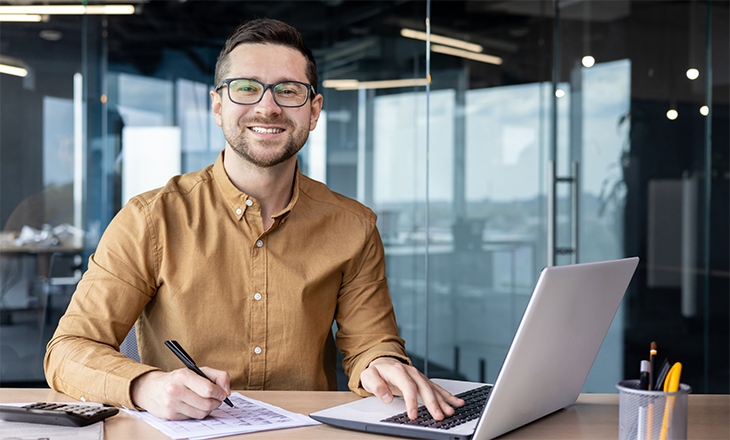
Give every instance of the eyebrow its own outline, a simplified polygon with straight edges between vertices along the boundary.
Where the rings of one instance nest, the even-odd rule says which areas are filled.
[[[233,78],[241,78],[250,79],[258,81],[262,83],[270,84],[274,84],[279,82],[294,81],[309,84],[308,80],[307,79],[303,80],[288,78],[281,78],[274,81],[270,83],[268,83],[257,76],[233,76],[228,79]]]

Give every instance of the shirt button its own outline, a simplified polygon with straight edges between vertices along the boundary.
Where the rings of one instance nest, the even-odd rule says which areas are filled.
[[[263,242],[262,240],[258,240],[256,243],[256,246],[259,247],[259,248],[263,246]]]
[[[239,208],[237,209],[235,210],[237,211],[235,211],[237,215],[241,215],[242,214],[242,210]]]
[[[254,298],[255,300],[260,301],[262,299],[262,295],[259,293],[255,293]]]
[[[245,204],[248,206],[252,206],[253,204],[252,200],[249,199],[245,201]]]
[[[259,346],[255,347],[254,351],[256,354],[260,354],[262,351],[261,347],[257,347]]]

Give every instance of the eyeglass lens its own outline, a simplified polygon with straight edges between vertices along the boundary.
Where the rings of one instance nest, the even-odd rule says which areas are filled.
[[[271,86],[272,93],[277,104],[284,106],[301,106],[306,102],[308,95],[308,88],[305,84],[294,82],[281,82]],[[257,81],[246,79],[237,79],[229,83],[228,87],[231,101],[241,104],[253,104],[259,101],[265,91],[265,86]]]

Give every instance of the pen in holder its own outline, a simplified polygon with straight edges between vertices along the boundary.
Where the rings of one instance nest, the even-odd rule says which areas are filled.
[[[619,440],[685,440],[687,436],[687,401],[692,388],[685,384],[679,384],[679,391],[673,392],[650,391],[639,388],[639,380],[628,380],[617,383],[616,387],[619,391]]]

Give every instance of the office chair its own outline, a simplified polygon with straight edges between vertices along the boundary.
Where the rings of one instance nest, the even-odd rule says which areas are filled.
[[[141,362],[140,357],[138,350],[136,335],[136,326],[133,326],[125,338],[120,345],[120,352],[129,358],[138,362]]]
[[[81,254],[77,253],[61,252],[54,252],[51,256],[49,265],[48,276],[43,282],[41,311],[40,316],[40,324],[39,343],[40,351],[43,352],[47,341],[45,337],[46,325],[51,323],[52,301],[53,296],[68,295],[72,294],[82,277],[82,266],[83,260]],[[63,309],[61,313],[66,312]]]

